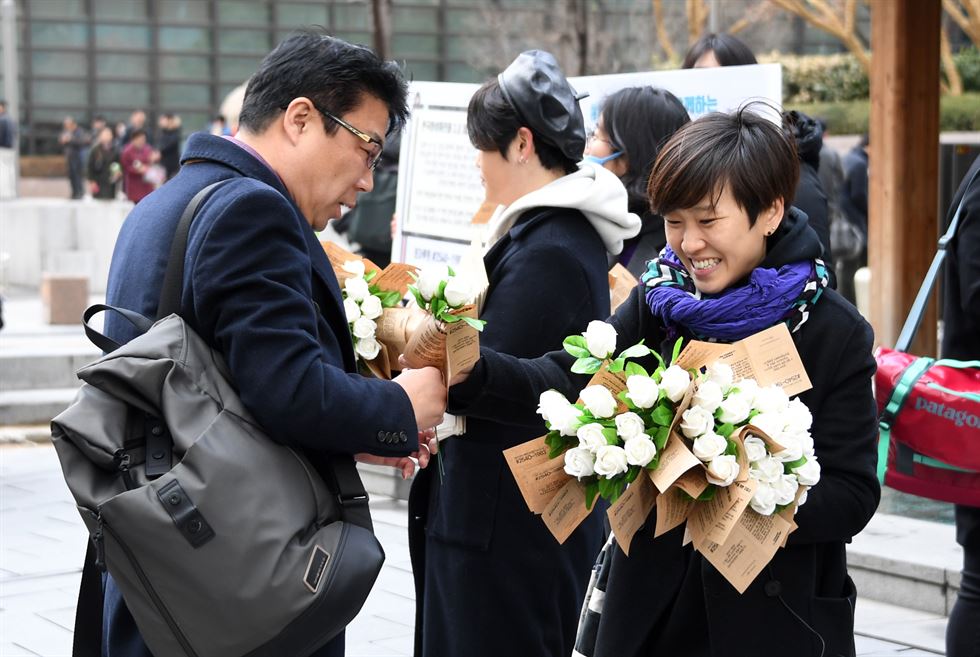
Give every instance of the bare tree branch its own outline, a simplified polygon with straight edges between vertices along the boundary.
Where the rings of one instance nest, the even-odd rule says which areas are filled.
[[[957,69],[953,56],[947,30],[944,25],[941,30],[941,56],[943,67],[948,83],[948,93],[953,96],[960,96],[963,92],[963,84],[962,79]]]
[[[664,19],[663,0],[652,0],[652,4],[656,31],[658,42],[663,49],[668,59],[672,61],[678,60],[678,54],[672,43],[666,27],[666,23]]]
[[[976,46],[980,49],[980,0],[943,0],[942,3],[944,9]]]
[[[870,55],[861,40],[855,27],[854,17],[845,12],[856,11],[856,2],[848,0],[846,5],[840,9],[840,14],[824,0],[798,0],[768,0],[773,4],[800,17],[815,27],[832,35],[841,41],[856,58],[866,73],[870,74]]]

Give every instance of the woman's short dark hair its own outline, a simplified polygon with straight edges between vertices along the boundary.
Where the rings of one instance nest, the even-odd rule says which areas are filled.
[[[388,132],[403,125],[408,116],[406,81],[395,62],[385,62],[370,49],[328,36],[317,30],[303,30],[291,34],[263,59],[258,71],[249,79],[238,123],[247,130],[256,133],[262,133],[274,118],[280,115],[292,100],[299,97],[307,97],[323,109],[337,116],[342,116],[358,107],[366,96],[372,96],[386,104],[389,113]],[[323,121],[328,134],[333,134],[339,126],[334,121]]]
[[[714,52],[715,58],[721,66],[733,66],[757,64],[757,60],[751,50],[743,41],[732,35],[725,33],[707,33],[700,37],[690,48],[685,56],[682,67],[683,69],[693,68],[696,62],[707,52]]]
[[[747,214],[751,225],[754,225],[760,213],[779,199],[788,205],[794,197],[799,174],[799,164],[795,145],[779,126],[753,110],[761,103],[748,103],[733,113],[710,113],[677,130],[663,147],[653,168],[648,189],[652,210],[661,215],[698,206],[707,197],[714,206],[727,184],[736,202]]]
[[[641,213],[648,208],[647,185],[652,168],[662,145],[681,127],[691,121],[681,101],[667,90],[648,86],[621,89],[604,100],[601,112],[603,127],[610,140],[614,151],[623,151],[627,159],[627,170],[621,179],[629,194],[629,206],[631,211]]]
[[[542,165],[548,170],[560,170],[567,174],[577,171],[577,163],[563,154],[557,146],[544,140],[538,132],[523,123],[514,107],[506,99],[495,77],[482,85],[472,97],[469,103],[467,117],[467,128],[470,141],[476,149],[484,151],[497,150],[506,161],[507,150],[521,127],[528,127],[534,138],[535,150]]]

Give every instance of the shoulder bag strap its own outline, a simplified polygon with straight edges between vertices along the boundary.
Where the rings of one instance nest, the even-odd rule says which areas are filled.
[[[980,175],[980,166],[974,172],[965,188],[963,195],[946,232],[939,240],[938,249],[917,295],[904,325],[895,346],[895,350],[907,352],[919,328],[938,275],[946,256],[946,249],[956,232],[962,210],[970,188]]]

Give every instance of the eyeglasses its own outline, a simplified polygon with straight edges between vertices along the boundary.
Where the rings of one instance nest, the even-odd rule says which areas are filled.
[[[596,135],[596,130],[594,129],[587,134],[586,142],[587,148],[591,142],[596,141],[602,142],[607,144],[615,150],[616,147],[614,143],[607,139],[601,138]]]
[[[383,145],[380,141],[358,129],[315,104],[314,107],[323,115],[332,120],[369,145],[371,149],[368,153],[368,161],[367,163],[369,170],[374,171],[378,164],[382,155]]]

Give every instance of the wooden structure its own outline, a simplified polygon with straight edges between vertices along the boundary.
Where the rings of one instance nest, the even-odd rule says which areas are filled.
[[[893,346],[934,253],[938,234],[939,125],[941,0],[871,0],[872,35],[871,110],[869,156],[869,265],[872,272],[870,310],[877,345]],[[911,351],[921,355],[936,355],[936,304],[933,300]]]

